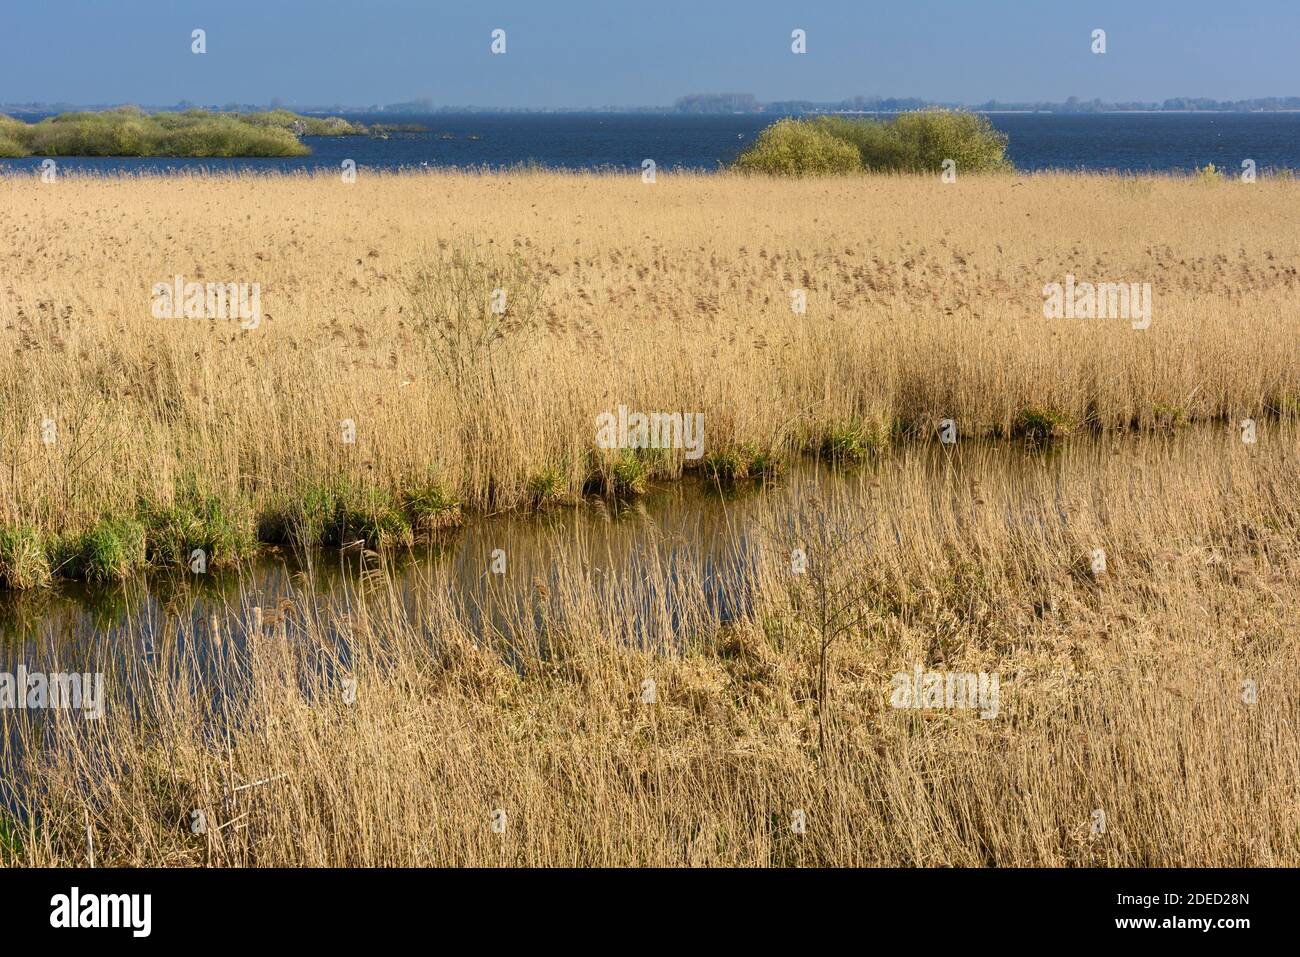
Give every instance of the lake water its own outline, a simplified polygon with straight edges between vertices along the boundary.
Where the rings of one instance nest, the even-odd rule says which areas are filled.
[[[225,170],[287,171],[325,169],[338,170],[345,159],[353,159],[360,169],[394,170],[429,167],[505,167],[528,162],[565,169],[611,168],[634,171],[649,157],[662,169],[684,168],[714,170],[731,162],[775,117],[768,115],[539,114],[440,114],[424,116],[350,113],[343,116],[365,123],[420,124],[424,132],[391,134],[387,140],[373,137],[307,137],[311,156],[279,159],[212,159],[57,158],[63,169],[92,171]],[[1253,159],[1258,169],[1300,167],[1300,113],[1214,114],[994,114],[989,120],[1009,137],[1009,156],[1017,168],[1028,172],[1048,169],[1141,172],[1186,172],[1210,163],[1236,172],[1244,159]],[[42,158],[0,161],[0,171],[37,169]]]

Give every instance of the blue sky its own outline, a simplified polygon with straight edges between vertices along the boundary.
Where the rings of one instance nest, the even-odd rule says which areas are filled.
[[[535,107],[669,104],[680,95],[698,92],[749,92],[761,99],[837,99],[857,94],[907,96],[946,101],[1093,99],[1153,101],[1180,95],[1229,99],[1300,94],[1300,0],[1097,0],[929,0],[798,2],[709,0],[460,2],[417,0],[7,0],[0,15],[0,102],[110,103],[239,102],[362,105],[431,97],[436,104]],[[488,49],[493,28],[507,30],[507,54],[495,57]],[[192,29],[206,29],[208,52],[200,57],[189,52]],[[1090,32],[1099,27],[1107,31],[1107,54],[1090,53]],[[808,54],[790,53],[790,31],[807,30]]]

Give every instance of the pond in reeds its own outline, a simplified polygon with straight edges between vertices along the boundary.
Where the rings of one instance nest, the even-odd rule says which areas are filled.
[[[1105,465],[1107,474],[1152,475],[1179,456],[1239,454],[1227,429],[1207,427],[1148,437],[1074,437],[1047,448],[1009,441],[903,445],[866,464],[833,467],[808,460],[772,482],[721,490],[697,476],[653,487],[647,495],[627,504],[591,498],[577,505],[475,518],[434,546],[381,555],[363,550],[270,551],[242,569],[210,574],[152,573],[113,587],[91,588],[69,584],[30,593],[0,593],[0,674],[28,671],[116,672],[172,660],[194,661],[206,669],[243,645],[251,631],[292,636],[308,617],[317,632],[336,637],[345,655],[347,622],[358,615],[417,632],[459,621],[473,634],[491,641],[537,627],[540,618],[563,611],[548,606],[552,595],[589,596],[582,610],[613,638],[659,647],[712,630],[749,609],[761,540],[770,540],[810,496],[834,498],[851,509],[873,509],[890,542],[915,532],[916,510],[929,510],[960,526],[963,515],[944,513],[980,479],[1002,485],[998,501],[1008,523],[1056,523],[1058,509],[1051,490]]]

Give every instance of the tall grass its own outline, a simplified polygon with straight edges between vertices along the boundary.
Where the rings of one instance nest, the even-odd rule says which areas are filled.
[[[888,442],[934,441],[938,420],[954,418],[961,438],[1037,436],[1045,441],[1291,415],[1300,409],[1299,292],[1300,231],[1286,213],[1300,197],[1294,180],[1268,180],[1207,190],[1188,180],[1151,178],[1140,195],[1109,176],[962,177],[955,185],[909,176],[793,180],[664,174],[652,187],[631,176],[519,172],[497,175],[364,176],[351,186],[332,176],[106,179],[5,178],[0,230],[12,237],[11,278],[0,298],[0,528],[22,540],[81,535],[106,517],[150,521],[200,488],[247,541],[261,525],[264,539],[283,540],[285,516],[301,516],[311,542],[324,535],[311,496],[345,485],[396,511],[417,531],[404,496],[428,481],[465,513],[576,501],[585,490],[625,495],[703,465],[674,450],[651,456],[595,449],[596,415],[618,408],[703,412],[709,467],[725,481],[804,454],[866,462]],[[1084,280],[1152,282],[1154,313],[1150,329],[1134,330],[1128,321],[1044,319],[1042,287],[1071,273]],[[150,288],[179,274],[197,281],[260,282],[264,319],[256,330],[217,320],[152,318]],[[792,313],[790,291],[806,291],[807,313]],[[456,519],[451,507],[425,519],[430,527]],[[42,441],[44,420],[58,424],[57,442]],[[355,424],[355,442],[341,441],[343,421]],[[495,288],[505,292],[505,312],[493,312]],[[39,562],[19,579],[40,582]]]
[[[85,636],[68,668],[111,672],[105,718],[11,712],[0,752],[0,863],[87,864],[87,826],[100,865],[1278,865],[1300,864],[1297,632],[1300,612],[1300,498],[1296,494],[1300,234],[1292,179],[1243,184],[1088,176],[806,178],[568,175],[521,170],[499,175],[337,176],[1,180],[0,228],[12,241],[10,277],[0,297],[0,585],[32,589],[66,573],[110,589],[140,563],[181,564],[196,547],[231,565],[262,541],[358,547],[367,572],[336,602],[295,578],[281,604],[250,594],[203,621],[182,613],[153,635]],[[608,575],[589,540],[556,536],[547,576],[513,586],[487,614],[458,600],[450,568],[435,563],[407,595],[376,550],[440,532],[466,512],[573,502],[585,491],[627,496],[693,468],[719,487],[765,476],[800,454],[850,469],[849,492],[792,484],[792,499],[761,498],[719,558],[747,575],[724,621],[709,563],[644,556],[635,575]],[[595,448],[595,416],[618,408],[705,413],[705,456]],[[915,667],[1000,674],[1000,715],[892,709],[890,677]],[[149,290],[175,277],[262,284],[262,323],[153,319]],[[1044,318],[1042,288],[1065,277],[1153,284],[1153,324]],[[1036,458],[1020,472],[969,441],[1031,442]],[[943,418],[956,420],[960,452],[931,444]],[[818,561],[828,528],[844,543],[833,562]],[[812,549],[809,573],[794,573],[794,548]],[[1259,420],[1257,442],[1241,441],[1243,418]],[[148,636],[157,656],[132,652]]]
[[[14,714],[14,746],[0,752],[0,772],[15,809],[0,856],[9,865],[85,865],[88,822],[99,865],[535,865],[1296,866],[1300,861],[1300,797],[1296,628],[1300,615],[1300,517],[1294,469],[1300,436],[1289,426],[1249,449],[1225,432],[1176,443],[1159,436],[1130,440],[1120,454],[1080,444],[1023,471],[1008,472],[1004,456],[968,454],[948,469],[908,448],[884,460],[845,493],[799,486],[793,510],[769,500],[730,541],[736,560],[750,568],[750,601],[740,619],[721,623],[699,563],[645,564],[640,580],[600,574],[584,540],[556,540],[553,574],[484,635],[448,598],[451,581],[435,569],[411,612],[381,568],[336,606],[307,591],[254,615],[246,602],[203,623],[182,616],[154,665],[115,649],[129,663],[111,688],[102,721]],[[830,647],[822,685],[814,582],[790,572],[791,542],[813,543],[812,515],[847,534],[831,587],[858,595],[851,618],[859,624]],[[1000,674],[1000,713],[989,721],[965,710],[899,711],[890,706],[890,676],[915,667]],[[1110,556],[1106,575],[1078,574],[1079,561],[1100,545]],[[195,647],[212,643],[221,667],[201,678]],[[505,833],[492,832],[493,810],[506,811]],[[806,834],[790,827],[795,810],[805,812]]]

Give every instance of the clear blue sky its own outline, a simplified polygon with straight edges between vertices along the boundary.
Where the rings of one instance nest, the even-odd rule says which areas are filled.
[[[856,94],[906,96],[945,101],[1093,99],[1157,101],[1177,95],[1225,99],[1300,94],[1300,0],[923,0],[798,2],[710,0],[510,0],[208,0],[5,0],[0,15],[0,102],[57,101],[81,103],[268,102],[361,105],[431,97],[436,104],[535,107],[670,104],[677,96],[698,92],[749,92],[761,99],[838,99]],[[800,57],[790,53],[790,30],[807,30],[808,53]],[[1107,54],[1091,54],[1089,34],[1097,26],[1107,31]],[[207,54],[190,53],[190,32],[198,26],[207,31]],[[491,29],[507,30],[507,54],[489,53]]]

